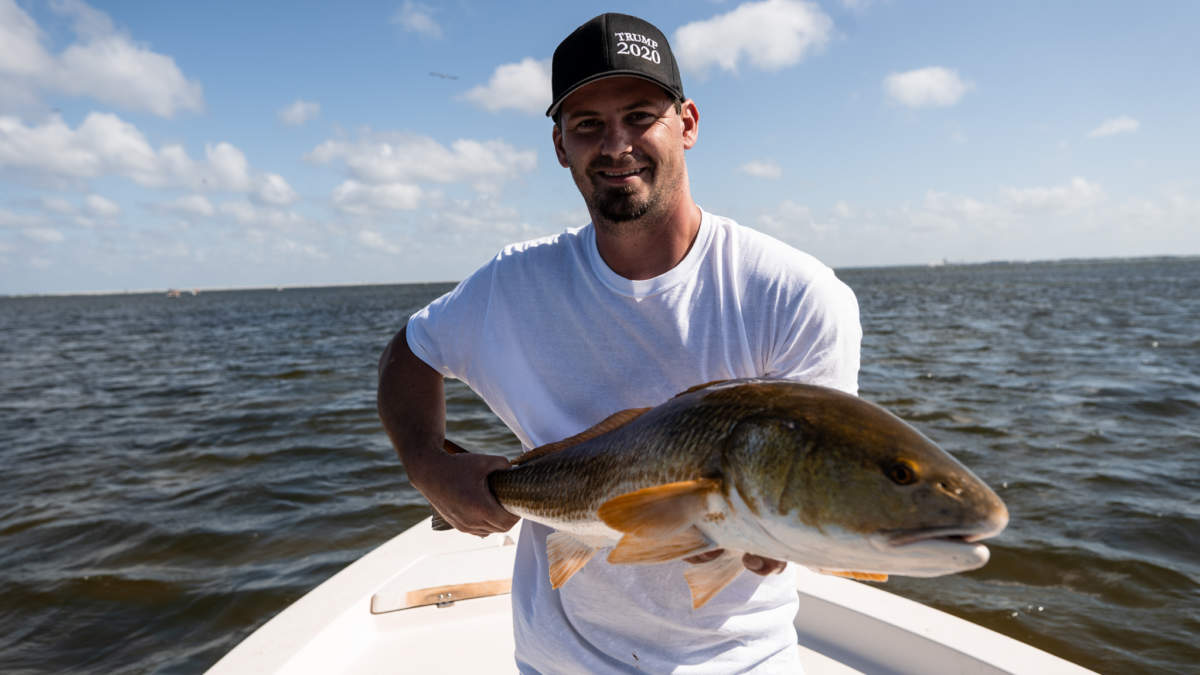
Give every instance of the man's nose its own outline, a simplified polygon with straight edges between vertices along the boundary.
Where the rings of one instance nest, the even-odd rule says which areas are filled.
[[[602,154],[615,158],[618,158],[624,155],[632,152],[632,135],[624,125],[618,123],[606,125],[600,150]]]

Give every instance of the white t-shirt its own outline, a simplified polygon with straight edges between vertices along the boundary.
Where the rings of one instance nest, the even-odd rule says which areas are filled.
[[[593,225],[510,246],[454,289],[411,317],[406,333],[411,351],[445,376],[460,379],[476,392],[529,449],[570,436],[623,409],[656,405],[692,386],[713,380],[757,376],[788,378],[856,393],[861,331],[855,294],[819,261],[772,238],[705,211],[696,240],[683,261],[658,278],[634,281],[615,274],[598,254]],[[674,672],[678,673],[793,672],[798,669],[792,620],[797,607],[793,571],[765,577],[745,572],[703,607],[693,611],[681,561],[654,565],[609,565],[601,552],[557,591],[549,586],[545,545],[548,528],[531,523],[523,529],[514,570],[513,605],[517,664],[524,673]]]

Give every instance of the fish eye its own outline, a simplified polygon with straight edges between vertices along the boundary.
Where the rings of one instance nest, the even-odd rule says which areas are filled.
[[[917,478],[917,474],[915,468],[909,463],[903,460],[899,460],[892,463],[885,468],[885,473],[890,480],[899,485],[905,486],[916,482]]]

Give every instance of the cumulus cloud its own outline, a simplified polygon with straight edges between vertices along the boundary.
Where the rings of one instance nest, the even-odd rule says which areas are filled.
[[[277,208],[258,206],[246,200],[235,200],[222,203],[219,207],[219,213],[231,217],[238,223],[244,225],[267,225],[277,228],[284,228],[303,223],[303,219],[296,213],[286,210]]]
[[[1105,193],[1100,186],[1081,177],[1074,177],[1065,185],[1047,187],[1007,188],[1001,191],[1008,204],[1019,209],[1056,212],[1064,212],[1075,211],[1091,207],[1105,199]]]
[[[370,230],[360,230],[357,235],[358,241],[366,247],[386,253],[390,255],[399,255],[405,252],[403,248],[388,241],[378,231]]]
[[[497,185],[534,169],[536,165],[536,152],[529,150],[519,150],[503,141],[456,140],[448,147],[429,137],[409,134],[368,132],[358,141],[329,140],[316,147],[306,158],[317,163],[343,163],[350,178],[335,189],[333,196],[335,206],[347,212],[365,214],[374,209],[407,210],[414,208],[426,194],[420,183],[471,184],[478,193],[494,192]]]
[[[217,212],[212,204],[204,195],[195,194],[182,196],[161,206],[167,210],[187,215],[210,217]]]
[[[121,212],[119,205],[109,199],[97,194],[91,194],[86,197],[84,201],[85,207],[89,213],[97,217],[106,218],[113,218]]]
[[[116,106],[171,117],[180,110],[198,111],[203,108],[202,85],[186,78],[173,59],[134,42],[131,37],[116,28],[107,15],[78,0],[56,0],[49,5],[55,13],[71,22],[76,39],[57,55],[45,47],[45,32],[12,0],[0,0],[0,44],[6,45],[0,52],[0,104],[7,108],[37,101],[39,92],[48,91],[91,98]]]
[[[760,178],[773,179],[778,179],[782,174],[782,169],[776,162],[769,160],[753,160],[740,166],[738,170],[745,174]]]
[[[424,193],[419,186],[400,183],[395,183],[376,185],[366,185],[354,180],[347,180],[335,188],[332,196],[334,204],[339,210],[356,215],[367,215],[377,210],[399,211],[416,209],[420,203]]]
[[[1139,121],[1129,116],[1120,116],[1105,121],[1086,135],[1090,138],[1096,138],[1109,136],[1124,133],[1131,133],[1137,131],[1140,126]]]
[[[443,34],[441,27],[433,17],[433,8],[426,5],[406,0],[392,18],[392,22],[400,26],[407,32],[413,32],[433,38],[441,38]]]
[[[911,108],[951,106],[959,102],[971,85],[963,80],[956,71],[942,67],[928,67],[900,73],[894,73],[887,76],[883,85],[888,98],[894,102]]]
[[[279,119],[285,124],[292,126],[300,126],[317,117],[320,112],[320,106],[318,103],[305,101],[298,99],[278,112]]]
[[[258,179],[256,195],[259,200],[267,204],[282,206],[290,205],[298,199],[298,195],[282,176],[270,172]]]
[[[33,227],[23,230],[23,234],[28,238],[39,243],[48,243],[53,244],[65,241],[65,236],[58,230],[53,228],[39,227]]]
[[[169,145],[155,150],[136,127],[109,113],[90,113],[74,130],[56,115],[39,125],[28,126],[16,117],[0,116],[0,169],[11,169],[65,179],[83,179],[114,175],[123,176],[144,187],[176,187],[204,191],[228,191],[251,194],[268,204],[283,205],[296,201],[296,194],[283,178],[276,174],[258,174],[252,170],[243,152],[233,145],[223,142],[206,145],[204,160],[193,160],[181,145]]]
[[[797,64],[812,50],[820,49],[830,40],[833,30],[833,21],[816,4],[799,0],[766,0],[742,4],[730,12],[705,20],[686,24],[677,30],[671,42],[681,68],[703,75],[713,66],[735,73],[743,59],[758,69],[773,71]]]
[[[506,109],[512,109],[531,114],[542,115],[549,106],[552,99],[551,74],[551,61],[526,58],[519,62],[501,65],[496,68],[487,84],[474,87],[463,94],[463,98],[489,111],[494,112]]]
[[[800,236],[806,234],[818,234],[831,230],[834,226],[827,222],[823,223],[818,220],[809,206],[800,204],[789,199],[785,199],[774,211],[762,214],[758,220],[759,227],[765,232],[786,241],[798,242]]]

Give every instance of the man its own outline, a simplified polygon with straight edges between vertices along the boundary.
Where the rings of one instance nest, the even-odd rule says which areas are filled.
[[[508,529],[518,520],[501,507],[487,488],[486,475],[509,467],[506,458],[484,454],[446,454],[442,449],[445,416],[442,376],[460,378],[477,392],[528,448],[556,441],[589,427],[617,410],[657,405],[690,386],[717,379],[754,376],[785,377],[856,392],[861,332],[854,294],[818,261],[777,241],[702,210],[692,200],[684,154],[698,141],[698,106],[684,97],[677,67],[663,33],[644,20],[608,13],[585,23],[560,44],[553,59],[553,142],[560,165],[569,168],[593,222],[558,235],[510,246],[456,288],[410,318],[380,359],[379,413],[413,483],[456,529],[480,535]],[[744,562],[755,574],[743,574],[702,608],[693,611],[681,561],[654,565],[610,565],[598,555],[558,591],[549,586],[545,545],[548,528],[530,523],[522,530],[512,584],[517,664],[523,673],[661,671],[696,673],[796,670],[794,579],[782,562],[747,556]]]

